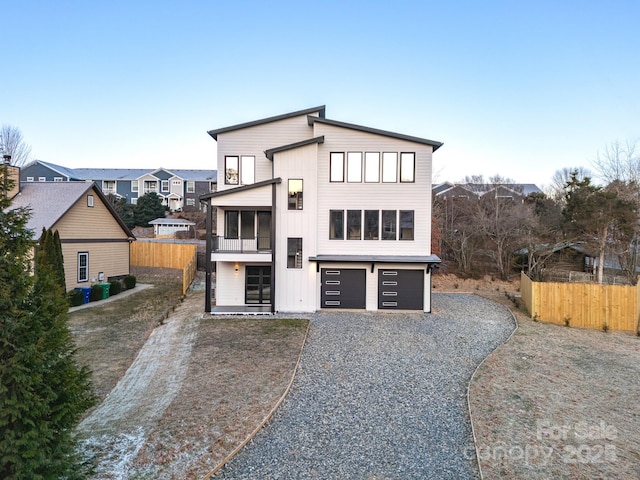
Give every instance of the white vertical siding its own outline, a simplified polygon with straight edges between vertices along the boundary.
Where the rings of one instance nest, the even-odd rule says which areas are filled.
[[[282,178],[282,183],[277,188],[276,235],[276,305],[277,311],[316,311],[316,291],[320,288],[316,276],[316,265],[308,261],[309,256],[315,256],[317,251],[316,238],[317,210],[317,181],[316,164],[318,145],[313,144],[274,154],[274,175]],[[288,179],[303,179],[303,210],[288,210]],[[302,269],[287,268],[287,238],[302,238]]]
[[[272,162],[266,158],[264,152],[269,149],[293,143],[311,138],[313,130],[308,124],[307,115],[299,116],[218,134],[217,140],[218,154],[218,192],[235,186],[225,184],[224,160],[226,155],[254,155],[256,161],[255,182],[267,180],[272,178]]]
[[[431,185],[432,147],[412,142],[316,123],[314,136],[324,135],[326,141],[319,146],[318,159],[318,254],[324,254],[418,255],[430,255],[431,231]],[[329,182],[329,152],[350,152],[415,152],[415,183],[350,183],[346,182],[335,183]],[[329,210],[414,210],[414,241],[371,240],[329,240]]]

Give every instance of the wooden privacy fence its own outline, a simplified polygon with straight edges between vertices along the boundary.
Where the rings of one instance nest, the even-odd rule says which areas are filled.
[[[521,272],[521,292],[522,298],[530,315],[542,321],[565,325],[567,318],[570,326],[574,326],[601,329],[605,327],[612,330],[629,331],[637,331],[640,312],[640,282],[635,286],[606,285],[574,283],[534,282],[526,275]]]
[[[179,269],[183,271],[182,280],[182,293],[185,294],[194,278],[197,267],[197,246],[189,244],[142,242],[138,241],[131,244],[131,256],[130,263],[134,266],[159,267],[164,268]]]

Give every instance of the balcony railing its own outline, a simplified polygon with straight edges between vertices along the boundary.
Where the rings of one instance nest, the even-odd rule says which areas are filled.
[[[213,251],[219,253],[225,252],[232,253],[244,253],[267,252],[271,251],[271,244],[269,236],[260,236],[252,238],[226,238],[223,236],[215,236],[213,239]]]

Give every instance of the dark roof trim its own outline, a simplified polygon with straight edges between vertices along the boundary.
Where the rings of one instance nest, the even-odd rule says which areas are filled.
[[[332,263],[342,262],[391,263],[414,263],[437,264],[441,263],[441,259],[436,255],[421,256],[407,256],[385,255],[318,255],[314,257],[309,257],[309,261]]]
[[[274,184],[279,184],[283,181],[280,177],[255,183],[250,185],[246,185],[238,187],[216,192],[214,192],[200,196],[199,198],[200,202],[213,198],[223,196],[228,194],[232,194]]]
[[[269,160],[273,161],[273,154],[293,149],[316,143],[324,143],[324,136],[320,136],[298,142],[266,150],[264,153]]]
[[[441,147],[443,143],[427,139],[373,128],[347,123],[323,118],[308,116],[308,122],[310,126],[317,122],[324,124],[361,131],[363,132],[385,136],[398,139],[432,146],[434,151]]]
[[[322,119],[325,115],[325,105],[315,107],[289,113],[266,118],[249,122],[221,128],[208,131],[207,133],[216,140],[218,134],[251,127],[272,122],[309,114],[317,112]]]

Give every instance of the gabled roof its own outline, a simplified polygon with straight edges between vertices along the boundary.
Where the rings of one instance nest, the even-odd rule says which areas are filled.
[[[432,146],[434,151],[441,147],[444,143],[431,140],[398,133],[348,123],[322,118],[320,117],[308,116],[308,122],[311,127],[313,124],[318,123],[355,130],[364,132],[403,140]]]
[[[93,190],[92,194],[96,195],[105,205],[126,234],[131,238],[135,238],[133,234],[118,215],[100,190],[94,182],[35,182],[21,184],[21,192],[15,196],[11,203],[11,208],[30,208],[31,216],[26,227],[33,231],[34,239],[38,239],[43,228],[49,229],[59,221],[87,191]]]
[[[277,121],[304,115],[308,115],[312,113],[318,113],[321,119],[325,117],[325,105],[315,107],[289,113],[266,118],[249,122],[234,125],[208,131],[207,133],[216,140],[218,134],[251,127]]]
[[[156,218],[148,223],[153,225],[157,224],[172,225],[176,226],[181,225],[186,225],[191,226],[195,225],[195,223],[185,219],[175,218],[170,218],[165,217],[161,218]]]
[[[129,169],[107,168],[79,168],[74,170],[84,179],[93,180],[135,180],[145,174],[150,172],[152,170],[146,169]]]
[[[317,143],[324,143],[324,136],[320,136],[298,142],[266,150],[265,155],[269,160],[273,161],[273,154],[293,149],[312,144]]]
[[[62,166],[40,160],[35,160],[22,168],[23,170],[33,165],[38,164],[46,167],[58,173],[63,176],[67,177],[71,180],[84,180],[75,170]]]
[[[280,184],[283,180],[279,177],[270,179],[263,181],[257,182],[253,184],[240,186],[238,187],[210,193],[200,196],[199,199],[200,201],[231,194],[254,189],[274,184]]]
[[[525,197],[532,193],[542,193],[542,190],[538,188],[535,184],[504,184],[482,183],[469,183],[451,184],[446,182],[444,183],[433,187],[433,193],[437,196],[449,193],[451,191],[457,189],[461,189],[480,197],[499,188],[501,189],[505,189],[519,196]]]
[[[212,181],[217,182],[217,170],[199,170],[179,169],[170,171],[175,174],[175,175],[185,180],[194,181]]]

